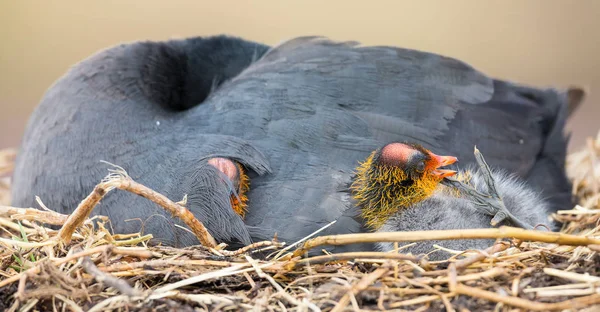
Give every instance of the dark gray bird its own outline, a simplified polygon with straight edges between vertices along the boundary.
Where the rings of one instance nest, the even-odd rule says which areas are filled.
[[[457,156],[463,164],[474,163],[473,144],[483,150],[490,165],[515,174],[548,201],[550,211],[571,206],[570,185],[564,172],[567,139],[562,131],[568,114],[566,93],[551,89],[537,89],[493,79],[458,60],[424,52],[393,47],[363,47],[353,43],[338,43],[315,37],[298,38],[272,48],[237,38],[221,36],[159,42],[137,42],[106,49],[79,63],[49,89],[29,121],[14,171],[13,205],[34,206],[34,196],[39,195],[48,207],[69,214],[107,173],[103,160],[124,167],[134,179],[177,201],[188,195],[187,205],[217,239],[231,244],[270,239],[276,234],[280,240],[291,243],[336,220],[338,221],[320,234],[361,232],[367,230],[349,188],[359,161],[388,142],[411,141],[443,155]],[[153,203],[131,194],[117,191],[108,195],[93,213],[109,216],[116,233],[139,231],[141,225],[159,241],[176,246],[198,244],[192,234],[173,225],[179,224]],[[348,248],[372,248],[356,244]]]

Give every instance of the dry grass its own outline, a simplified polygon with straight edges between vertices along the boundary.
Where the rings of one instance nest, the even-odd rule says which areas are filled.
[[[228,251],[214,244],[201,223],[188,214],[184,201],[175,203],[130,179],[124,171],[112,172],[79,206],[76,213],[66,216],[47,211],[0,206],[0,243],[3,247],[0,254],[0,309],[8,311],[61,310],[81,311],[196,310],[224,311],[239,310],[298,311],[391,310],[503,311],[524,310],[576,310],[600,304],[600,157],[600,134],[596,140],[590,139],[586,147],[569,156],[567,169],[574,184],[574,191],[582,200],[573,210],[559,211],[553,218],[565,223],[560,233],[549,233],[510,228],[463,231],[438,231],[386,234],[361,234],[311,238],[299,245],[286,247],[276,242],[261,242],[237,251]],[[99,226],[94,228],[87,216],[96,203],[112,189],[132,192],[154,201],[185,220],[204,246],[180,249],[148,246],[149,235],[114,235],[105,229],[103,219],[97,218]],[[330,254],[306,258],[304,251],[325,244],[343,244],[360,241],[410,241],[461,237],[498,239],[496,244],[484,251],[453,251],[457,254],[447,261],[429,262],[423,257],[405,254],[400,250],[388,253],[373,252]],[[0,151],[0,177],[11,172],[14,151]],[[9,184],[5,177],[0,183],[0,205],[8,205]],[[63,224],[59,232],[44,224]]]

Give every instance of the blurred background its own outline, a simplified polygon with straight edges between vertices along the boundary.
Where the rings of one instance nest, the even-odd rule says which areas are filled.
[[[278,0],[244,1],[76,1],[0,0],[0,148],[18,145],[28,118],[47,88],[71,66],[101,49],[136,40],[163,40],[182,37],[227,34],[272,45],[296,36],[309,35],[323,35],[335,40],[355,40],[367,45],[391,45],[428,51],[460,59],[491,76],[543,87],[566,87],[573,85],[586,87],[589,93],[585,103],[570,122],[569,129],[574,133],[570,148],[582,146],[586,137],[595,135],[600,128],[600,96],[594,93],[600,86],[600,0],[532,0],[374,1],[367,5],[365,1],[282,1]]]

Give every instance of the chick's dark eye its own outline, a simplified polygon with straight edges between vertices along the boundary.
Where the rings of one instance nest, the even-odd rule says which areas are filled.
[[[417,163],[416,167],[416,171],[420,173],[424,171],[425,169],[425,162],[423,161],[421,161]]]

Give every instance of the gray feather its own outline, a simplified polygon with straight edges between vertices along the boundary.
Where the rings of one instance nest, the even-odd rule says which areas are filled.
[[[439,230],[490,228],[491,217],[478,211],[472,202],[463,197],[457,197],[450,195],[446,192],[438,190],[433,196],[412,206],[405,208],[390,218],[378,232]],[[495,169],[491,173],[495,181],[497,190],[508,210],[517,218],[529,224],[535,225],[544,225],[551,229],[556,227],[549,219],[550,212],[547,202],[542,199],[537,192],[533,190],[522,180],[501,170]],[[429,254],[430,260],[442,260],[450,255],[443,251],[432,252],[434,244],[459,251],[468,250],[482,250],[492,245],[494,240],[485,239],[473,240],[445,240],[416,242],[416,244],[402,251],[416,254]],[[488,193],[487,186],[479,169],[472,167],[466,170],[472,172],[471,184],[474,188],[483,193]],[[393,250],[393,243],[377,243],[377,249],[384,251]]]

